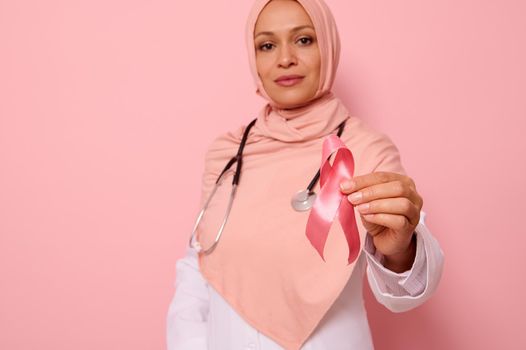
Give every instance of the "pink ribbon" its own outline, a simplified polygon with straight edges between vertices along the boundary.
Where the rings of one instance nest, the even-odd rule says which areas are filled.
[[[306,236],[325,262],[323,253],[326,240],[332,223],[337,216],[343,229],[349,249],[348,264],[350,264],[357,258],[360,248],[360,240],[353,207],[347,199],[347,196],[340,191],[340,183],[344,181],[352,178],[354,171],[354,161],[352,153],[344,144],[338,136],[332,134],[325,138],[323,145],[322,158],[322,163],[320,173],[320,190],[315,200],[309,216],[306,228]],[[329,162],[329,158],[335,151],[336,153],[332,167]]]

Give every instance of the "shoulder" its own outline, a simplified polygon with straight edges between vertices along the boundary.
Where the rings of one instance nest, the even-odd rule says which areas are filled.
[[[355,116],[350,116],[346,123],[344,131],[342,135],[342,140],[351,151],[355,160],[356,174],[359,175],[377,171],[389,171],[404,174],[406,173],[401,163],[400,154],[398,148],[388,135],[373,128],[360,118]]]
[[[373,128],[363,120],[356,116],[350,116],[347,120],[341,139],[348,145],[362,149],[370,149],[376,146],[389,146],[394,144],[390,137],[388,135]]]
[[[217,135],[208,145],[205,154],[205,172],[216,172],[219,174],[218,166],[220,163],[222,169],[228,160],[233,157],[236,153],[243,135],[243,133],[248,124],[244,124],[240,126]]]

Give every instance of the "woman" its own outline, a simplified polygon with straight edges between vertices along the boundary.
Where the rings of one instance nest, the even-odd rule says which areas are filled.
[[[229,199],[233,174],[229,173],[217,191],[196,231],[200,246],[189,247],[186,256],[177,262],[176,291],[167,316],[168,349],[331,349],[372,349],[373,345],[362,299],[362,277],[365,271],[376,299],[393,312],[405,311],[422,304],[435,290],[441,275],[443,256],[439,246],[423,223],[422,200],[411,178],[405,175],[397,149],[388,137],[369,128],[357,117],[350,116],[344,105],[331,91],[339,59],[340,45],[337,29],[329,9],[322,0],[256,0],[247,22],[247,43],[250,65],[259,94],[269,102],[259,112],[256,122],[220,136],[213,141],[206,154],[201,205],[208,198],[224,166],[237,151],[245,133],[247,137],[243,153],[242,173],[230,214],[220,240],[210,254],[196,251],[213,245]],[[305,187],[319,168],[323,141],[328,135],[338,132],[346,147],[352,151],[355,164],[353,181],[342,181],[341,190],[357,218],[360,256],[349,264],[347,258],[350,251],[338,220],[333,221],[321,258],[304,234],[310,211],[294,211],[290,204],[291,195]],[[319,181],[313,191],[320,192]]]

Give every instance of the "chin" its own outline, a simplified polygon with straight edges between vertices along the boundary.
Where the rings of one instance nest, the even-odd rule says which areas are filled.
[[[277,103],[284,108],[294,108],[295,106],[299,106],[307,102],[312,98],[311,93],[306,93],[305,91],[301,91],[285,90],[285,91],[279,89],[268,95]]]
[[[296,96],[298,97],[287,99],[274,99],[280,106],[280,108],[285,109],[290,109],[300,107],[305,104],[309,102],[312,98],[314,96]]]

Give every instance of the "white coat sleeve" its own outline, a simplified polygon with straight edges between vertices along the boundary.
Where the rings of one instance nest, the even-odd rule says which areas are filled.
[[[186,255],[176,262],[175,294],[169,306],[166,322],[167,330],[167,350],[207,350],[207,324],[209,309],[209,295],[208,286],[206,281],[201,274],[198,267],[197,253],[195,248],[187,247]]]
[[[367,234],[364,250],[367,258],[367,278],[372,291],[377,301],[393,312],[404,312],[423,304],[433,293],[437,287],[442,274],[444,257],[438,242],[425,225],[425,212],[421,211],[420,221],[415,229],[417,244],[415,260],[410,270],[400,273],[393,272],[382,265],[383,257],[374,247],[371,236]]]

